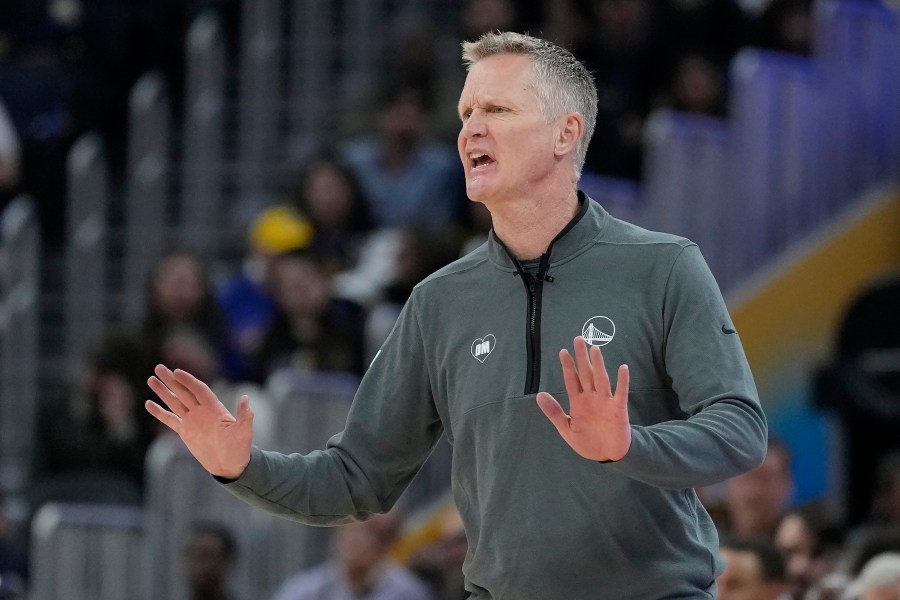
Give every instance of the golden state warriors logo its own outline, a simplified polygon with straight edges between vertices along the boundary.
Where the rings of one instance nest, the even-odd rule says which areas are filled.
[[[605,316],[595,316],[584,323],[582,330],[582,336],[587,343],[594,346],[603,346],[611,342],[615,334],[615,326],[612,320]]]

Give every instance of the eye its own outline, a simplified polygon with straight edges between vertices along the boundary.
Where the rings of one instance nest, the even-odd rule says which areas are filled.
[[[490,110],[491,113],[496,113],[494,114],[506,112],[508,110],[504,107],[496,106],[497,107],[492,107]]]

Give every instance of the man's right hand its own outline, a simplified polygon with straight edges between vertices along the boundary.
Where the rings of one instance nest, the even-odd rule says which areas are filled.
[[[245,395],[240,398],[236,419],[204,382],[181,370],[172,371],[163,365],[157,365],[154,371],[156,376],[149,378],[148,384],[169,410],[150,400],[145,403],[146,409],[158,420],[178,434],[189,450],[205,469],[213,475],[228,479],[237,479],[249,464],[252,441],[252,430],[253,414],[249,406],[249,398]]]

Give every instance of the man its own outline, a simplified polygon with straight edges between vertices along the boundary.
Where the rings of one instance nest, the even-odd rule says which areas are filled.
[[[391,545],[396,538],[400,523],[395,509],[385,514],[379,514],[366,521],[352,524],[339,528],[334,537],[334,556],[332,561],[303,572],[287,580],[274,596],[274,600],[427,600],[433,597],[426,584],[406,568],[392,562],[389,556]]]
[[[726,563],[725,571],[718,577],[718,600],[778,600],[785,597],[786,586],[783,560],[777,548],[770,542],[764,539],[748,537],[735,537],[724,541],[721,546],[721,551]]]
[[[794,480],[791,467],[791,455],[788,446],[781,440],[769,438],[766,458],[759,467],[726,481],[726,507],[728,520],[727,528],[730,533],[743,536],[757,536],[771,539],[782,516],[789,507],[794,490]]]
[[[361,384],[344,432],[331,440],[325,452],[287,456],[252,448],[252,413],[244,396],[233,418],[199,380],[159,365],[149,384],[172,412],[148,402],[149,411],[178,432],[202,465],[236,495],[257,506],[309,523],[337,525],[390,509],[444,431],[453,447],[453,493],[470,543],[464,571],[472,599],[533,600],[711,598],[722,566],[715,528],[692,490],[757,466],[765,454],[766,424],[743,351],[717,288],[695,245],[684,239],[648,232],[615,219],[575,188],[596,115],[596,92],[590,74],[570,53],[540,39],[500,32],[463,45],[469,71],[458,106],[462,124],[458,142],[469,198],[487,205],[494,224],[488,243],[418,284]],[[559,352],[562,370],[545,357],[569,345],[575,335],[575,358],[566,349]],[[620,364],[614,393],[603,359]]]
[[[203,521],[191,524],[184,548],[185,571],[190,600],[233,600],[234,596],[229,592],[228,577],[237,558],[237,543],[230,531],[217,523]]]

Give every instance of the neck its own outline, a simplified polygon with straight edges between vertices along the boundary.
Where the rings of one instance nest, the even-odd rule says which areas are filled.
[[[510,204],[510,206],[492,211],[493,228],[496,234],[515,257],[522,260],[538,258],[546,251],[553,240],[559,233],[576,215],[579,208],[577,191],[573,188],[568,194],[552,197],[530,197]]]

